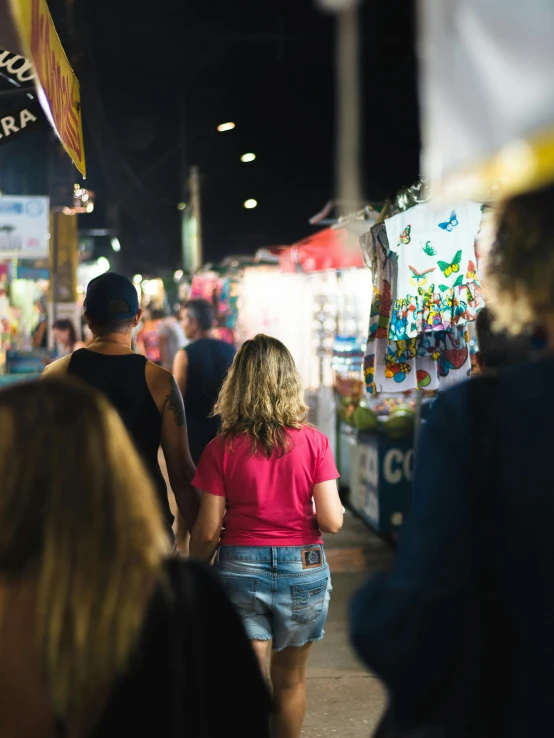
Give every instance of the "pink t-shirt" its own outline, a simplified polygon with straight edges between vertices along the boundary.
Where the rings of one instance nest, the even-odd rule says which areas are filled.
[[[248,546],[298,546],[322,543],[314,511],[312,491],[315,484],[340,477],[326,436],[310,426],[288,430],[294,446],[285,456],[268,458],[259,450],[255,455],[251,455],[251,439],[245,435],[233,439],[231,452],[228,443],[218,436],[206,447],[199,462],[193,484],[202,491],[226,498],[226,514],[222,539],[223,545]]]

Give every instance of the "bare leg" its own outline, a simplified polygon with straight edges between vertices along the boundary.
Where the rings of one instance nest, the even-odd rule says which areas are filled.
[[[290,647],[273,654],[271,664],[271,678],[273,689],[275,710],[272,719],[272,738],[300,738],[302,726],[305,714],[306,700],[306,665],[312,643],[299,647]]]
[[[269,671],[271,647],[271,641],[251,640],[250,642],[258,659],[263,676],[270,689],[271,687],[270,675]]]

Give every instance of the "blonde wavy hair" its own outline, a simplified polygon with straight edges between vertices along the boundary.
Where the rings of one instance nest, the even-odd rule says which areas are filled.
[[[98,710],[106,692],[127,666],[141,628],[150,596],[159,578],[168,543],[152,484],[117,413],[100,395],[72,380],[48,380],[19,386],[0,392],[0,576],[10,582],[31,582],[36,590],[36,640],[38,652],[57,719],[79,723]]]
[[[493,311],[495,319],[495,328],[503,329],[512,333],[519,333],[525,328],[531,326],[546,313],[553,312],[554,293],[554,186],[547,187],[508,199],[500,206],[496,217],[497,221],[496,238],[487,259],[486,277],[487,301]]]
[[[259,333],[254,339],[246,341],[237,354],[225,380],[214,409],[214,415],[221,415],[221,435],[232,443],[232,439],[239,435],[248,435],[252,441],[252,454],[260,448],[267,457],[284,455],[292,447],[287,429],[297,429],[307,422],[308,407],[305,403],[302,382],[290,352],[279,340]]]

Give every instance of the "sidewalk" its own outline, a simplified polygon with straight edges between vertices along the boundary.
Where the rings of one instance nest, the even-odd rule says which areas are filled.
[[[335,736],[342,738],[369,738],[384,708],[385,696],[380,682],[359,662],[349,646],[347,628],[347,608],[350,597],[370,573],[385,568],[392,557],[390,549],[361,522],[351,514],[347,512],[343,530],[335,536],[327,536],[326,551],[332,574],[333,591],[325,638],[321,643],[315,644],[308,666],[307,714],[302,734],[307,738],[317,738],[325,736]]]

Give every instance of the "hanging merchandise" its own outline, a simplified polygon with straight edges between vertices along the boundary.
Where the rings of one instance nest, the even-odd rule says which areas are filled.
[[[405,391],[415,389],[435,390],[466,378],[471,372],[468,327],[484,304],[483,293],[477,277],[477,258],[475,252],[475,242],[480,226],[482,208],[478,203],[431,203],[417,205],[402,212],[377,225],[361,239],[366,259],[373,269],[374,288],[364,369],[366,387],[369,393]]]

